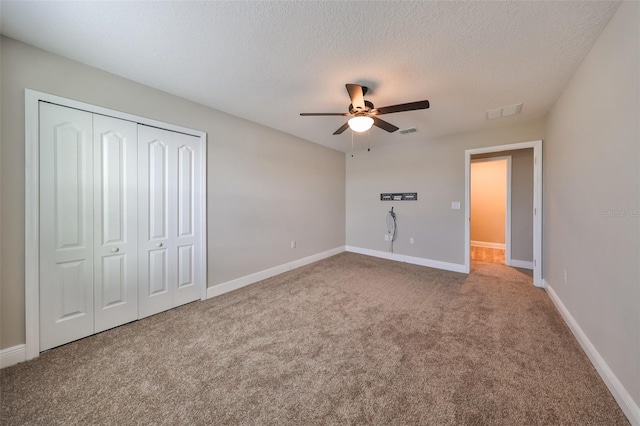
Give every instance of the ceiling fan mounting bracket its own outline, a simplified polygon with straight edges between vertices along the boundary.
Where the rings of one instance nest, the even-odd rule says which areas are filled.
[[[352,103],[349,106],[349,113],[354,114],[367,114],[374,110],[374,105],[369,101],[365,100],[364,102],[366,107],[362,108],[354,108]]]

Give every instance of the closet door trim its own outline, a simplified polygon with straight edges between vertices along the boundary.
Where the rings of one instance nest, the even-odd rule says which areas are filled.
[[[25,335],[26,360],[38,357],[40,352],[39,305],[39,239],[39,194],[39,102],[46,102],[132,122],[171,131],[199,137],[202,151],[199,159],[202,172],[200,176],[202,193],[206,194],[207,133],[200,131],[101,107],[25,88]],[[207,272],[206,215],[206,199],[201,202],[200,242],[202,249],[202,260],[200,264],[200,273],[203,278],[200,290],[200,300],[206,299]]]

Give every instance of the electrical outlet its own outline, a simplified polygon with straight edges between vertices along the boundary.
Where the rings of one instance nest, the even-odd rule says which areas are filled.
[[[410,244],[414,244],[414,239],[412,236],[410,239],[409,237],[409,242]]]
[[[568,277],[567,275],[567,271],[564,269],[563,268],[563,273],[564,283],[567,284]]]
[[[291,242],[291,249],[297,248],[296,247],[296,242],[297,241],[293,240]]]
[[[389,234],[385,234],[384,236],[384,240],[387,241],[389,241]]]

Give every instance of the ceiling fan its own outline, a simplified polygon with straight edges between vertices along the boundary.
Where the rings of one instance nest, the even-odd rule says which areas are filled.
[[[343,133],[349,126],[353,131],[362,132],[369,130],[374,125],[391,133],[400,128],[377,117],[378,115],[417,110],[429,108],[429,101],[425,100],[377,108],[370,102],[363,98],[369,89],[365,86],[354,84],[346,84],[346,88],[349,94],[351,101],[348,113],[300,113],[301,116],[351,116],[349,120],[333,133],[334,136]]]

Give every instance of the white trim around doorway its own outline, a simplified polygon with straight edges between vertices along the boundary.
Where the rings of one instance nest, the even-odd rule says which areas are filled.
[[[542,162],[542,140],[537,140],[533,141],[465,150],[465,238],[464,242],[465,264],[465,272],[469,274],[471,265],[470,256],[470,175],[471,156],[479,154],[494,153],[523,149],[533,148],[534,154],[534,171],[533,206],[534,210],[533,215],[533,249],[534,257],[533,261],[534,281],[534,285],[538,287],[543,287],[542,272]]]

